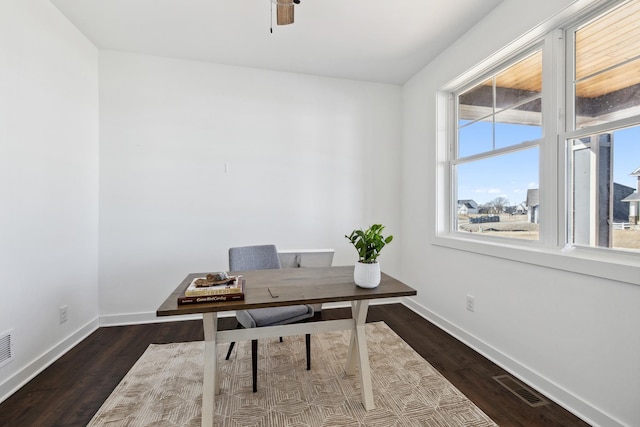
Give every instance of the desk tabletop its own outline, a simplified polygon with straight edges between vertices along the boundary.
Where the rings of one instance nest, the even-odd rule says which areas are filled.
[[[188,275],[157,310],[157,316],[164,316],[251,309],[302,304],[312,304],[345,301],[364,300],[409,296],[416,295],[417,291],[385,273],[381,273],[381,282],[378,287],[371,289],[359,288],[353,281],[353,266],[342,266],[338,267],[323,267],[259,270],[230,272],[231,275],[242,275],[245,280],[245,300],[178,305],[177,300],[194,278],[205,276],[208,273],[193,273]]]

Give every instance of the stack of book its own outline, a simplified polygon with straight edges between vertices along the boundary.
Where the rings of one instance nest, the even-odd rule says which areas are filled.
[[[229,276],[226,280],[216,281],[207,280],[207,277],[199,277],[194,279],[185,290],[184,294],[178,297],[178,304],[209,303],[214,302],[240,300],[244,300],[244,280],[242,276]]]

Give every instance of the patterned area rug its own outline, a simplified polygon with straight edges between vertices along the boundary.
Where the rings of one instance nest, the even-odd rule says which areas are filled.
[[[312,335],[312,370],[306,370],[304,337],[285,337],[281,344],[277,338],[259,340],[258,393],[252,393],[250,342],[240,342],[229,361],[224,360],[228,344],[220,345],[218,351],[221,376],[221,395],[216,396],[215,424],[221,426],[435,426],[497,426],[490,419],[400,338],[383,322],[366,324],[373,388],[376,409],[366,412],[362,405],[358,376],[345,376],[344,369],[349,341],[349,332],[332,332]],[[191,342],[150,346],[113,392],[91,421],[89,426],[200,426],[203,350],[203,342]]]

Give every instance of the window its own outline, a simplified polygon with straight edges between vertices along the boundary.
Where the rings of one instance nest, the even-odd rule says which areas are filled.
[[[570,172],[569,195],[571,211],[568,219],[571,243],[581,246],[635,250],[640,252],[640,229],[638,225],[638,198],[640,171],[640,72],[640,30],[636,27],[640,16],[640,1],[631,1],[599,15],[567,31],[567,51],[571,56],[569,75],[569,137],[565,139],[569,152],[568,159]]]
[[[459,248],[476,248],[502,256],[531,261],[533,244],[537,253],[579,252],[581,257],[636,266],[640,263],[640,78],[640,0],[596,3],[580,16],[563,16],[568,24],[554,28],[549,26],[516,50],[505,52],[502,60],[484,63],[446,89],[452,104],[446,143],[440,159],[448,174],[440,191],[449,205],[440,209],[438,237],[447,237],[445,244]],[[529,250],[529,257],[510,255],[514,247]],[[559,266],[563,262],[540,256],[547,263]],[[625,270],[624,280],[638,272]]]
[[[539,240],[538,223],[539,146],[543,135],[542,118],[542,50],[537,49],[501,68],[486,79],[457,95],[457,124],[455,157],[451,163],[456,185],[455,192],[457,201],[455,230],[468,233],[535,240]]]

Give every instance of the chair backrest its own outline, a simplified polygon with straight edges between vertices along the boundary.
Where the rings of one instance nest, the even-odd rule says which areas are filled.
[[[255,246],[235,247],[229,249],[229,265],[230,271],[254,270],[269,269],[278,269],[282,267],[279,259],[277,250],[275,245],[257,245]]]

